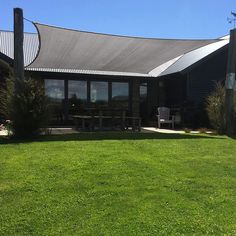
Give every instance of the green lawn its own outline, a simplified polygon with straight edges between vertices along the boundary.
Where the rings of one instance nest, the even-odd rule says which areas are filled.
[[[16,142],[0,139],[0,235],[236,235],[236,140],[221,136],[189,135],[142,134],[134,133],[91,133],[85,134],[45,137],[33,142]]]

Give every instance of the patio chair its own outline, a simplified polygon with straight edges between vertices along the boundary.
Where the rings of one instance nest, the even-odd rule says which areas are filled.
[[[175,116],[170,116],[170,109],[166,107],[158,107],[157,109],[158,113],[157,118],[157,122],[158,128],[161,128],[161,124],[168,123],[166,124],[170,124],[172,125],[172,129],[174,129],[174,126]]]

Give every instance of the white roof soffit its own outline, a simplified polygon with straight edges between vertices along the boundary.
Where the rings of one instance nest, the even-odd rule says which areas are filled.
[[[40,43],[38,54],[34,61],[28,67],[28,69],[41,68],[45,71],[55,70],[60,71],[75,71],[113,74],[116,73],[120,75],[125,74],[153,77],[151,76],[157,76],[172,64],[180,60],[181,55],[215,42],[221,41],[220,39],[212,40],[186,40],[164,39],[154,39],[133,37],[119,36],[86,32],[71,30],[35,23],[39,33]]]
[[[230,35],[224,35],[226,36],[220,37],[220,39],[229,40],[230,39]]]
[[[153,77],[157,77],[172,65],[184,55],[182,55],[180,56],[175,58],[157,67],[151,71],[150,70],[149,75],[151,75]]]

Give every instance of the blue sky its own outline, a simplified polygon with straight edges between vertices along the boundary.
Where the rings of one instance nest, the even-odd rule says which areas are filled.
[[[216,38],[228,34],[233,25],[227,24],[227,17],[229,17],[231,11],[236,11],[236,0],[0,0],[0,30],[13,30],[13,7],[21,7],[24,11],[24,17],[37,22],[69,28],[104,33],[146,37],[165,38]],[[34,32],[34,28],[27,22],[25,25],[25,31],[30,32]]]

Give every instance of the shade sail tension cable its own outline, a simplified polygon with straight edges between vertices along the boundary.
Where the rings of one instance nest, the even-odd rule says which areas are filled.
[[[23,18],[24,20],[29,22],[33,24],[34,24],[34,22],[24,17]]]

